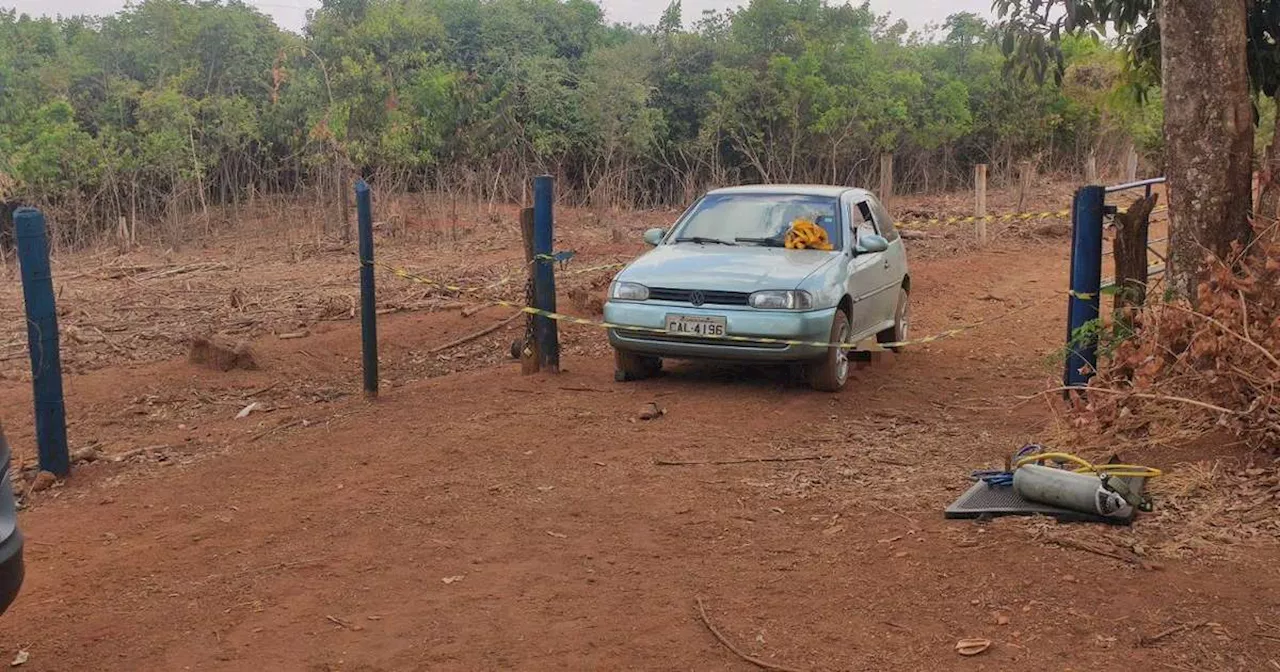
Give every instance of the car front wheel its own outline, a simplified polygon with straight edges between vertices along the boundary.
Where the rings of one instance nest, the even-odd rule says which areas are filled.
[[[895,353],[902,351],[902,346],[888,344],[905,343],[909,339],[910,315],[909,291],[904,287],[900,287],[894,319],[894,326],[877,334],[877,341]]]
[[[850,348],[832,345],[822,359],[817,360],[809,365],[808,374],[810,385],[816,390],[826,392],[838,392],[843,388],[849,377],[850,365]],[[844,309],[837,309],[834,318],[829,342],[834,344],[851,345],[852,330],[849,318]]]
[[[620,382],[625,382],[641,380],[652,377],[661,371],[662,360],[657,357],[641,355],[621,350],[615,350],[615,381]]]

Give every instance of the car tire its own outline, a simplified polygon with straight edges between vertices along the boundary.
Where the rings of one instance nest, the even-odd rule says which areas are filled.
[[[906,342],[909,338],[910,314],[909,291],[904,287],[900,286],[893,327],[883,330],[877,334],[877,342],[881,344],[898,343]],[[896,353],[902,350],[902,346],[889,346],[889,350]]]
[[[657,357],[642,355],[621,350],[615,350],[615,381],[620,382],[628,382],[642,380],[655,376],[661,371],[662,363],[661,358]]]
[[[816,390],[826,392],[838,392],[845,386],[852,367],[849,349],[833,346],[828,348],[827,354],[820,359],[809,364],[808,376],[811,387]],[[852,328],[849,317],[843,309],[838,309],[834,316],[829,343],[849,343],[852,336]]]

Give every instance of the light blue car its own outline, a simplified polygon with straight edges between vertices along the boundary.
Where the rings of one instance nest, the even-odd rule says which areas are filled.
[[[856,188],[824,186],[764,185],[714,190],[697,201],[669,230],[651,229],[643,237],[656,248],[639,257],[614,278],[605,307],[605,320],[615,326],[608,334],[616,353],[616,378],[620,381],[640,380],[659,372],[664,358],[789,362],[803,363],[811,386],[822,391],[840,391],[849,378],[851,347],[873,337],[890,348],[908,339],[910,282],[904,245],[884,207],[870,192]],[[786,234],[804,220],[823,228],[832,249],[785,249]],[[807,341],[803,345],[760,341],[751,338]],[[824,347],[823,343],[849,344],[850,348]]]

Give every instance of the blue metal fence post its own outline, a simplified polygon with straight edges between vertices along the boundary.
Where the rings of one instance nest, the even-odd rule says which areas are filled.
[[[377,398],[379,384],[374,255],[371,196],[370,188],[364,180],[359,180],[355,186],[358,216],[358,244],[360,260],[362,358],[364,392],[368,398]]]
[[[21,208],[14,213],[15,232],[20,263],[28,330],[28,344],[32,369],[35,424],[40,469],[61,477],[67,475],[70,469],[60,357],[59,334],[45,222],[43,215],[37,209]]]
[[[1071,259],[1067,341],[1068,346],[1064,376],[1064,387],[1085,386],[1097,367],[1097,335],[1077,338],[1077,330],[1100,317],[1100,293],[1103,244],[1103,224],[1105,189],[1101,186],[1086,186],[1077,191],[1072,204],[1072,223],[1073,231]]]
[[[533,189],[534,193],[534,260],[535,308],[549,312],[556,312],[556,297],[553,254],[554,234],[554,179],[548,175],[534,177]],[[559,373],[559,351],[557,323],[548,317],[540,315],[535,318],[535,337],[537,341],[541,368],[552,373]]]

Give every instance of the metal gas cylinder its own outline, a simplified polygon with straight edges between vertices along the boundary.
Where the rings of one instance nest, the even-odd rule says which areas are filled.
[[[1025,499],[1074,511],[1107,517],[1125,518],[1133,514],[1133,508],[1121,495],[1108,489],[1096,474],[1080,474],[1061,469],[1034,464],[1028,464],[1015,469],[1013,477],[1013,489]]]

